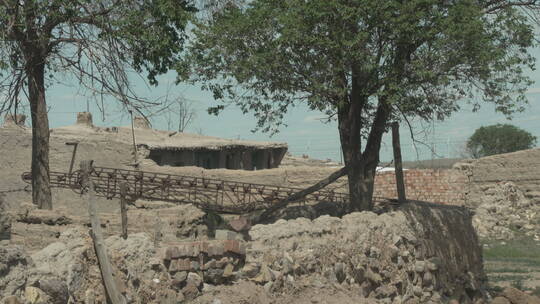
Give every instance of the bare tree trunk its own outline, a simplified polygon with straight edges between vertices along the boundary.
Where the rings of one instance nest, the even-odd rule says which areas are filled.
[[[35,54],[27,64],[27,70],[29,94],[29,101],[31,110],[32,126],[32,160],[31,164],[32,182],[32,202],[37,205],[39,209],[52,209],[52,201],[50,188],[49,163],[49,126],[47,108],[45,96],[45,89],[44,78],[45,68],[44,59]]]

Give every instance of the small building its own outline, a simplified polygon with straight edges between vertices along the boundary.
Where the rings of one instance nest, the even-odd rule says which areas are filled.
[[[139,161],[144,158],[153,160],[156,164],[164,166],[195,166],[210,169],[218,168],[252,170],[258,170],[278,167],[287,151],[288,147],[285,143],[250,141],[229,139],[179,132],[175,132],[152,129],[148,121],[140,117],[134,117],[134,132]],[[111,127],[105,128],[93,126],[92,117],[90,113],[83,112],[77,114],[77,125],[58,128],[54,134],[64,134],[64,136],[82,136],[87,140],[100,140],[110,142],[119,142],[132,147],[133,139],[131,126],[123,127]]]
[[[255,170],[277,168],[281,162],[287,150],[287,146],[271,145],[256,145],[246,142],[239,142],[235,143],[225,143],[213,146],[208,146],[200,144],[196,144],[191,146],[174,146],[139,144],[137,145],[139,149],[147,150],[148,158],[151,159],[159,165],[180,166],[195,166],[210,169],[221,168],[232,169]]]
[[[229,169],[258,170],[278,167],[287,151],[287,144],[283,143],[249,141],[228,139],[178,132],[168,132],[143,128],[135,128],[137,147],[140,155],[153,160],[157,165],[180,166],[195,166],[210,169],[222,168]]]

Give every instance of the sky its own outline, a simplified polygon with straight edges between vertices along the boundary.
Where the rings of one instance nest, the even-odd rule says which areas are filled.
[[[341,161],[339,139],[336,122],[324,123],[319,120],[323,117],[320,112],[312,111],[303,106],[291,108],[283,119],[287,126],[282,126],[279,133],[271,137],[265,133],[251,131],[257,124],[251,113],[245,114],[233,106],[227,107],[218,117],[206,113],[208,107],[216,104],[210,93],[202,91],[199,86],[182,84],[171,87],[170,83],[174,82],[175,74],[171,72],[159,78],[161,84],[157,87],[150,87],[135,79],[136,90],[140,95],[154,100],[165,95],[170,86],[169,94],[180,95],[192,102],[197,115],[185,132],[200,133],[210,136],[239,139],[285,142],[289,145],[289,151],[294,155],[306,154],[313,158]],[[540,71],[527,71],[535,82],[526,95],[530,101],[525,112],[514,115],[512,121],[507,121],[503,115],[494,111],[494,107],[486,104],[477,112],[472,112],[470,106],[465,106],[444,122],[422,123],[414,123],[415,130],[413,134],[421,142],[414,145],[407,125],[401,125],[401,142],[403,159],[407,161],[462,157],[466,140],[479,127],[499,123],[511,123],[531,133],[540,139]],[[54,128],[74,124],[77,112],[86,111],[88,98],[80,93],[76,85],[57,85],[47,88],[47,101],[50,108],[49,115],[50,127]],[[118,111],[116,100],[108,100],[106,104],[107,114],[104,118],[95,105],[90,102],[90,109],[94,117],[94,124],[98,126],[127,126],[130,122],[129,117],[126,113]],[[384,143],[381,149],[381,161],[390,161],[392,157],[391,137],[387,134],[384,138]],[[167,117],[164,115],[160,117],[152,117],[151,122],[154,128],[168,130]],[[534,49],[533,54],[540,60],[540,49]],[[540,68],[540,62],[536,64]]]

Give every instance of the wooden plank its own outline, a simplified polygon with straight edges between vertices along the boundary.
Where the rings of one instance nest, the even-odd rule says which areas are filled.
[[[395,122],[392,125],[392,141],[394,158],[395,168],[395,172],[396,184],[398,196],[398,200],[401,204],[406,202],[406,197],[404,179],[401,153],[399,133],[399,123]]]
[[[128,235],[127,224],[128,220],[127,213],[127,190],[128,186],[126,182],[122,182],[121,184],[120,182],[120,206],[121,218],[122,232],[121,236],[123,239],[127,239]]]
[[[82,161],[80,164],[80,168],[83,175],[82,180],[83,186],[88,188],[87,200],[88,202],[88,208],[91,224],[91,232],[90,234],[92,238],[101,273],[102,279],[109,302],[113,304],[125,304],[127,303],[125,299],[119,291],[114,280],[112,267],[109,260],[104,242],[103,233],[102,233],[100,220],[97,214],[95,199],[95,194],[94,183],[90,180],[89,175],[92,169],[92,165],[93,161]]]

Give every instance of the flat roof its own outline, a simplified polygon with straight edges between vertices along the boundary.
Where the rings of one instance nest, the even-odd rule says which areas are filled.
[[[252,141],[233,139],[228,139],[189,133],[159,130],[147,128],[134,128],[135,134],[135,141],[137,145],[142,145],[146,146],[151,150],[178,150],[201,149],[220,150],[226,148],[238,148],[242,147],[255,149],[284,148],[288,147],[287,143],[258,141]],[[112,132],[112,128],[98,127],[93,127],[80,124],[52,129],[52,136],[60,136],[73,139],[82,138],[89,140],[109,140],[131,144],[132,140],[131,127],[117,127],[117,132]]]

